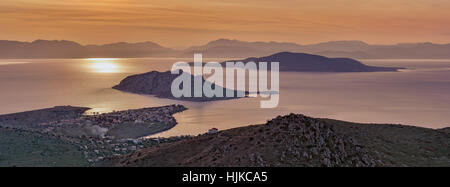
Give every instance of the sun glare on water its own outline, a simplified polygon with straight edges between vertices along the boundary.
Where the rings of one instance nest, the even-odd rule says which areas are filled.
[[[115,73],[120,71],[120,66],[114,61],[117,59],[111,58],[91,58],[87,59],[89,62],[89,66],[94,72],[101,73]]]

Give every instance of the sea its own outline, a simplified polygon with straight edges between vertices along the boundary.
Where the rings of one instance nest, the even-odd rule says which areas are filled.
[[[169,71],[174,63],[183,61],[189,62],[194,60],[187,58],[91,58],[89,59],[0,59],[0,114],[13,113],[64,105],[79,106],[92,108],[85,114],[102,113],[123,110],[177,104],[185,105],[189,110],[174,115],[178,123],[174,128],[152,136],[162,137],[203,134],[213,127],[221,130],[263,123],[279,115],[297,113],[320,118],[329,118],[354,122],[377,124],[381,123],[410,125],[436,129],[450,126],[450,59],[365,59],[359,60],[368,65],[407,68],[397,72],[332,73],[292,72],[280,72],[279,106],[275,108],[260,108],[260,102],[264,98],[246,98],[202,103],[179,101],[158,98],[148,95],[141,95],[122,92],[111,88],[127,76],[152,71]],[[225,61],[228,59],[204,59],[204,61]]]

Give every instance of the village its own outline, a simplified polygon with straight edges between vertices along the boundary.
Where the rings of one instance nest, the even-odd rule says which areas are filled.
[[[38,125],[43,126],[58,126],[70,124],[75,124],[80,125],[84,124],[95,125],[106,128],[110,128],[113,126],[121,124],[125,122],[141,123],[150,122],[173,123],[176,121],[172,116],[172,114],[186,110],[185,106],[179,105],[169,105],[169,106],[146,108],[129,110],[121,111],[114,111],[110,113],[104,113],[102,114],[95,112],[91,115],[83,115],[78,118],[70,119],[72,118],[60,120],[41,123]]]

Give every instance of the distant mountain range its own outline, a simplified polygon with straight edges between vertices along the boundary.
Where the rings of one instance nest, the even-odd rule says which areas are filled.
[[[192,55],[194,52],[203,53],[204,57],[220,57],[229,58],[257,56],[262,56],[285,51],[303,53],[307,53],[331,57],[343,57],[363,59],[383,58],[406,59],[427,59],[450,58],[450,44],[417,43],[389,45],[372,45],[359,41],[334,41],[316,44],[304,45],[293,43],[265,42],[248,42],[236,40],[219,39],[215,41],[210,42],[205,45],[191,47],[183,51],[183,56],[187,57]]]
[[[194,46],[181,50],[171,49],[152,42],[128,43],[124,42],[101,45],[82,45],[73,41],[59,40],[38,40],[31,42],[25,42],[0,40],[0,58],[94,58],[106,57],[110,58],[153,57],[192,57],[194,53],[203,53],[203,57],[216,57],[231,58],[261,56],[265,56],[276,53],[285,51],[301,53],[308,53],[332,57],[343,57],[363,59],[389,58],[398,59],[402,58],[415,59],[429,59],[450,58],[450,44],[417,43],[388,45],[372,45],[359,41],[334,41],[316,44],[302,45],[294,43],[280,42],[250,42],[235,40],[223,39],[219,39],[200,46]]]
[[[128,43],[123,42],[101,45],[82,45],[72,41],[58,40],[51,41],[45,40],[38,40],[31,42],[5,41],[0,41],[0,58],[81,58],[106,57],[115,58],[124,57],[122,58],[130,57],[161,57],[172,56],[178,52],[175,50],[163,47],[158,44],[152,42]]]

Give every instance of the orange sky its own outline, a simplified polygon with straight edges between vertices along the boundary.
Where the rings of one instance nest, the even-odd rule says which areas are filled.
[[[334,40],[362,40],[373,44],[407,42],[422,42],[427,41],[439,43],[450,43],[450,0],[275,0],[122,0],[0,0],[0,39],[30,41],[37,39],[63,39],[76,41],[83,44],[100,43],[108,43],[120,41],[136,42],[141,41],[153,41],[166,46],[185,46],[193,44],[200,44],[220,38],[225,38],[252,41],[289,41],[303,44]]]

